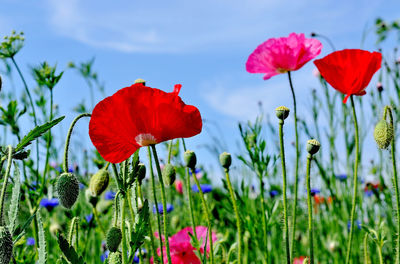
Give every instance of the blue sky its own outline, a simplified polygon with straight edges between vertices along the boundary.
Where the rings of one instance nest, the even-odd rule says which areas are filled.
[[[338,48],[360,48],[363,31],[369,30],[378,16],[390,21],[400,17],[398,1],[379,0],[375,1],[290,1],[284,0],[270,1],[252,0],[246,1],[224,0],[180,1],[117,1],[39,0],[35,1],[17,0],[3,0],[0,11],[0,36],[8,35],[12,29],[26,32],[26,45],[16,58],[26,72],[33,66],[45,60],[57,65],[60,70],[64,69],[69,61],[82,62],[96,56],[95,69],[105,83],[107,96],[121,88],[130,85],[138,78],[144,78],[149,86],[172,92],[174,83],[181,83],[183,87],[180,94],[185,102],[197,106],[211,129],[210,123],[217,123],[222,130],[229,152],[237,152],[238,133],[237,126],[238,121],[254,120],[258,112],[257,102],[262,101],[264,113],[272,113],[276,106],[285,105],[292,106],[286,75],[281,75],[264,82],[261,75],[248,74],[245,70],[245,63],[249,54],[261,43],[271,37],[287,36],[291,32],[306,33],[317,32],[330,37]],[[85,97],[90,104],[89,90],[83,81],[72,71],[67,71],[55,92],[55,100],[59,105],[61,113],[67,116],[62,126],[65,132],[75,114],[70,110]],[[299,115],[307,115],[305,108],[312,88],[319,87],[312,73],[314,65],[310,63],[292,75],[299,100]],[[210,142],[210,136],[206,131],[188,142],[189,147],[195,149],[202,144]],[[92,146],[82,124],[80,143]],[[370,33],[363,48],[373,50],[374,36]],[[199,162],[209,162],[209,154],[201,148]],[[323,55],[332,51],[324,41]],[[96,101],[102,100],[102,96],[97,94]],[[16,86],[22,93],[22,86]],[[29,84],[34,85],[31,78]]]

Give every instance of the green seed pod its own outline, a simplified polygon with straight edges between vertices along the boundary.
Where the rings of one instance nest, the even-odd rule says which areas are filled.
[[[112,252],[110,253],[108,263],[111,264],[122,264],[122,254],[118,251],[116,252]]]
[[[140,186],[146,175],[146,167],[143,163],[139,163],[138,166],[138,167],[137,175],[138,179]]]
[[[86,199],[88,203],[90,203],[93,207],[97,207],[96,206],[99,200],[99,197],[97,196],[93,196],[91,191],[89,190],[91,189],[86,189],[85,194]]]
[[[91,177],[90,181],[89,188],[93,196],[98,196],[102,194],[107,188],[109,183],[109,178],[110,178],[108,170],[104,169],[101,169]]]
[[[13,248],[13,243],[12,236],[8,229],[4,226],[0,226],[0,264],[9,264],[10,261],[12,256]]]
[[[384,121],[383,119],[379,121],[375,127],[374,132],[374,137],[377,144],[380,149],[386,149],[390,144],[393,138],[394,134],[393,126],[385,120]]]
[[[280,120],[285,120],[289,115],[290,109],[284,106],[280,106],[275,109],[276,115]]]
[[[194,170],[197,162],[196,154],[192,151],[191,150],[187,150],[184,154],[184,159],[185,165],[189,168]]]
[[[171,186],[175,181],[176,177],[176,171],[174,166],[170,164],[166,164],[163,169],[162,174],[164,182],[167,186]]]
[[[316,154],[319,151],[320,147],[320,142],[314,139],[310,140],[308,140],[307,143],[306,148],[308,153],[312,155]]]
[[[122,239],[122,233],[120,228],[116,227],[112,227],[108,232],[107,234],[106,241],[107,248],[111,251],[109,252],[115,252],[117,251]]]
[[[68,209],[70,209],[75,203],[78,197],[79,193],[79,183],[75,175],[71,173],[62,173],[58,179],[57,183],[56,188],[59,198],[61,205]]]
[[[140,79],[136,79],[134,83],[136,84],[139,83],[143,83],[144,86],[146,82],[146,81],[142,79],[138,78]]]
[[[224,152],[219,156],[220,163],[224,169],[229,170],[230,167],[232,162],[232,158],[230,153]]]

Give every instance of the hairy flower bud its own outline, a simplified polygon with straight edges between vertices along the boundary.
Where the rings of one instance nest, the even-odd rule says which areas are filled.
[[[176,171],[174,166],[170,164],[166,164],[163,169],[162,174],[164,182],[167,186],[171,186],[175,181],[176,177]]]
[[[379,121],[375,127],[374,132],[374,138],[377,144],[380,149],[386,149],[390,144],[393,138],[394,134],[394,130],[392,125],[385,120],[383,120],[383,119]]]
[[[289,115],[290,109],[284,106],[280,106],[275,109],[276,115],[280,120],[285,120]]]
[[[116,252],[112,252],[110,253],[108,263],[111,264],[122,264],[122,254],[118,251]]]
[[[224,152],[221,155],[220,153],[219,159],[220,163],[224,169],[229,170],[230,167],[232,162],[232,158],[230,153]]]
[[[146,167],[143,163],[140,163],[139,162],[138,167],[137,175],[138,179],[140,186],[141,184],[144,179],[146,175]]]
[[[85,196],[88,203],[90,203],[93,207],[97,207],[96,206],[99,200],[99,197],[97,196],[92,195],[92,191],[91,193],[90,189],[87,189],[85,192]]]
[[[98,196],[102,194],[107,188],[109,183],[109,174],[108,170],[105,169],[101,169],[91,177],[89,187],[90,190],[92,195],[94,196]]]
[[[307,141],[307,145],[306,148],[308,153],[312,155],[316,154],[319,151],[320,147],[320,142],[314,139],[312,139]]]
[[[13,248],[13,243],[12,236],[8,229],[4,226],[0,226],[0,264],[9,264],[10,261],[12,256]]]
[[[196,155],[193,151],[189,150],[187,150],[184,154],[184,161],[186,166],[194,170],[196,166],[197,160]]]
[[[62,173],[58,179],[57,183],[56,188],[59,198],[61,205],[68,209],[70,209],[75,203],[78,197],[79,193],[79,183],[75,175],[71,173]]]
[[[120,228],[116,227],[112,227],[108,232],[107,234],[106,241],[107,248],[111,251],[109,252],[115,252],[117,251],[122,239],[122,233]]]

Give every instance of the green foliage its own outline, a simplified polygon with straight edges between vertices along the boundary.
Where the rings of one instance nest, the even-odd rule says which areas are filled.
[[[38,264],[46,264],[47,262],[47,254],[46,239],[42,221],[41,217],[39,213],[37,213],[38,232],[39,239],[38,244]]]
[[[55,74],[56,68],[56,66],[52,67],[46,62],[42,62],[39,66],[32,69],[34,77],[39,86],[45,86],[51,90],[52,90],[57,83],[58,83],[61,78],[63,74],[63,72],[62,72],[58,75]]]
[[[14,181],[14,185],[12,191],[11,202],[8,215],[9,222],[8,229],[13,233],[14,229],[16,222],[19,208],[20,192],[21,187],[20,180],[20,172],[18,167],[16,163],[14,161],[14,178],[13,176]]]
[[[10,36],[6,36],[4,37],[4,41],[0,43],[0,58],[13,58],[19,51],[23,46],[25,38],[23,37],[24,33],[23,32],[17,33],[13,30]]]
[[[83,264],[85,263],[83,258],[77,254],[75,250],[68,242],[63,236],[62,234],[58,234],[58,244],[66,259],[70,262],[76,264]]]
[[[149,205],[147,200],[145,200],[142,208],[139,214],[139,221],[135,224],[130,243],[130,252],[135,252],[141,247],[144,242],[144,237],[148,234],[149,228],[150,215],[149,214]],[[131,254],[129,261],[130,264],[133,260],[134,254]]]

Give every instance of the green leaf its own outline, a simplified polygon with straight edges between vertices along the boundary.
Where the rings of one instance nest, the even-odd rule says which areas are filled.
[[[19,143],[14,151],[16,152],[31,144],[32,141],[36,139],[63,120],[66,117],[64,116],[58,118],[44,124],[36,127],[27,134]]]
[[[16,163],[14,161],[14,185],[12,191],[11,205],[10,206],[8,215],[9,223],[8,229],[12,232],[13,232],[18,214],[20,193],[20,172],[18,167]]]
[[[132,240],[130,241],[131,251],[132,252],[136,252],[141,246],[144,242],[146,236],[149,229],[149,209],[148,200],[145,200],[143,207],[140,212],[139,215],[139,221],[135,224],[134,231],[132,236]],[[134,255],[132,253],[131,257],[128,262],[132,263]]]
[[[69,262],[76,264],[83,264],[85,263],[82,257],[77,254],[75,250],[68,242],[63,236],[62,234],[58,234],[58,243],[61,250]]]
[[[24,232],[25,232],[26,228],[29,227],[32,221],[36,214],[36,212],[30,216],[26,222],[21,227],[19,224],[15,230],[14,229],[13,236],[18,236]]]
[[[38,254],[38,264],[46,264],[47,262],[46,242],[45,234],[44,232],[42,220],[40,215],[38,212],[37,216],[38,232]]]

